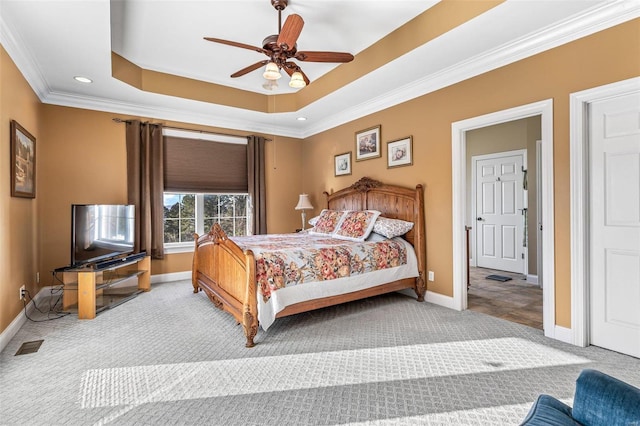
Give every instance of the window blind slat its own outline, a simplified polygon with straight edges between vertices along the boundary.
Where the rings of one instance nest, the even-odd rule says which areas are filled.
[[[176,192],[191,192],[244,193],[248,191],[247,154],[247,146],[242,144],[234,144],[164,136],[164,177],[165,191]]]

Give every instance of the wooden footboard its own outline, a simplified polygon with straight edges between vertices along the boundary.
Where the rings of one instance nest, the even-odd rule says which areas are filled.
[[[238,322],[242,324],[246,338],[246,347],[253,347],[258,328],[255,274],[255,261],[253,253],[249,250],[243,252],[226,234],[217,222],[208,234],[201,236],[195,235],[195,248],[193,262],[192,282],[194,289],[194,293],[203,290],[215,306],[232,314]]]

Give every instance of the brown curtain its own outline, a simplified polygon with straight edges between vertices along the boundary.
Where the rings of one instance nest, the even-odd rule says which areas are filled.
[[[267,233],[266,209],[265,168],[265,138],[258,136],[249,136],[247,148],[248,191],[252,209],[252,233],[255,235]]]
[[[163,245],[164,241],[163,228],[163,193],[164,189],[163,178],[163,149],[162,126],[157,124],[143,123],[137,120],[126,121],[127,178],[128,186],[128,203],[136,206],[135,252],[146,251],[152,258],[159,259],[164,258]]]

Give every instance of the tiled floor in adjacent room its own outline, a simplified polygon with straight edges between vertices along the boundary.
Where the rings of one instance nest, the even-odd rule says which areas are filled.
[[[484,268],[471,267],[469,272],[471,285],[468,290],[468,309],[540,329],[543,327],[543,302],[542,289],[537,285],[527,283],[524,275],[504,271],[500,271]],[[486,279],[486,277],[493,274],[510,277],[510,281],[503,282]]]

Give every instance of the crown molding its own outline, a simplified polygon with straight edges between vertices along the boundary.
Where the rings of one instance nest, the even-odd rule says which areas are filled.
[[[117,101],[110,99],[81,96],[66,93],[54,92],[49,94],[43,102],[47,104],[107,112],[118,114],[152,118],[158,120],[166,120],[243,131],[299,138],[301,133],[288,128],[277,126],[266,126],[244,120],[222,119],[214,116],[210,113],[197,113],[176,109],[149,106]]]
[[[52,91],[33,57],[28,54],[28,49],[18,47],[25,44],[13,35],[11,28],[0,14],[0,41],[42,103],[124,114],[260,133],[277,135],[303,139],[359,118],[399,104],[459,82],[545,51],[636,18],[640,16],[640,1],[615,0],[595,7],[578,16],[562,21],[534,34],[517,39],[491,51],[477,56],[388,92],[362,103],[337,112],[314,123],[310,122],[302,128],[255,123],[248,120],[222,118],[210,114],[115,101],[107,98],[87,97]]]
[[[28,49],[24,49],[19,47],[24,45],[23,41],[16,38],[14,30],[12,33],[10,24],[5,21],[2,14],[0,14],[0,42],[18,68],[41,102],[44,102],[50,90],[45,78],[37,65],[37,61],[28,54]]]
[[[640,16],[640,2],[617,0],[589,10],[581,15],[562,21],[534,34],[519,38],[484,54],[476,56],[433,74],[429,75],[372,99],[338,112],[306,128],[300,137],[305,138],[348,122],[402,103],[454,84],[562,45],[631,20]]]

